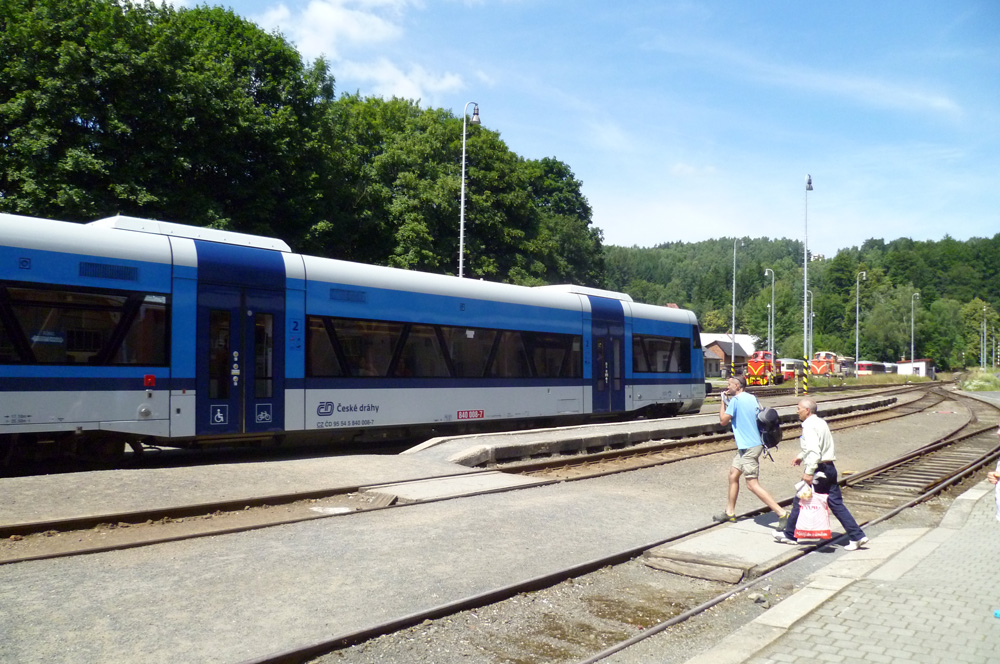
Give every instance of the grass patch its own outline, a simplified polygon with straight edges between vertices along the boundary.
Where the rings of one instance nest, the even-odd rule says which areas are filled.
[[[964,391],[1000,391],[1000,379],[993,372],[986,372],[977,369],[969,373],[964,380],[960,381],[960,388]]]

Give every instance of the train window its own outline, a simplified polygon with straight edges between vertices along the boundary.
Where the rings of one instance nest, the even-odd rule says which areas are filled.
[[[498,332],[494,330],[475,328],[443,326],[440,329],[456,377],[477,378],[483,377],[489,356]]]
[[[331,324],[328,329],[329,320],[316,317],[309,317],[307,329],[307,359],[306,364],[309,376],[337,377],[347,375],[336,349],[336,337]]]
[[[522,332],[523,343],[532,361],[535,376],[548,378],[567,377],[582,377],[582,365],[581,338],[573,335],[541,333],[533,332]]]
[[[272,398],[273,391],[273,314],[255,314],[254,347],[255,359],[254,388],[255,398]]]
[[[167,330],[169,329],[165,296],[145,295],[140,304],[137,298],[133,296],[133,303],[137,308],[131,322],[127,327],[122,342],[110,358],[110,364],[122,364],[162,366],[167,364],[166,347]]]
[[[0,340],[0,357],[12,362],[29,363],[118,365],[123,364],[165,366],[168,362],[168,298],[163,295],[147,295],[136,293],[117,293],[10,287],[3,289],[3,306],[4,332]],[[19,349],[16,339],[23,339]]]
[[[308,375],[319,377],[358,376],[386,376],[390,370],[393,377],[521,378],[534,376],[548,378],[578,378],[582,376],[582,336],[572,335],[394,322],[310,317],[307,331]]]
[[[691,373],[691,341],[684,337],[668,337],[644,335],[633,335],[633,372],[678,373]]]
[[[645,352],[645,348],[642,342],[642,337],[637,335],[633,335],[633,372],[645,373],[650,371],[648,359],[646,357]]]
[[[20,358],[12,337],[8,334],[6,324],[0,319],[0,363],[20,363]]]
[[[209,318],[209,342],[210,346],[209,363],[209,399],[225,399],[229,398],[230,370],[229,364],[230,356],[230,312],[226,310],[211,310]]]
[[[404,327],[403,323],[342,319],[333,319],[336,335],[343,352],[352,376],[369,377],[386,375],[393,357],[396,346]]]
[[[696,324],[692,326],[692,336],[691,340],[692,344],[692,348],[697,349],[701,349],[702,345],[700,339],[700,327]]]
[[[450,377],[450,372],[434,326],[414,324],[410,327],[394,371],[394,376],[409,377]]]
[[[487,370],[487,375],[491,377],[508,378],[528,377],[531,375],[527,355],[524,348],[521,331],[502,331],[500,336],[495,355]]]
[[[605,351],[605,338],[599,337],[594,340],[595,357],[594,355],[594,374],[596,378],[595,385],[595,389],[599,392],[604,392],[607,388],[607,377],[608,377],[606,356]]]

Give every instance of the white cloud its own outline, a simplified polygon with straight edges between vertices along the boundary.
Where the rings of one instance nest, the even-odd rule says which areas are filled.
[[[460,90],[463,86],[462,78],[457,74],[448,72],[437,74],[429,72],[419,65],[412,65],[405,71],[389,60],[383,58],[373,62],[343,62],[338,65],[338,74],[352,80],[371,81],[371,93],[388,98],[393,96],[411,99],[419,99],[432,102],[440,95]]]
[[[912,84],[894,81],[890,82],[876,77],[824,71],[808,64],[780,64],[755,57],[724,44],[707,42],[686,43],[659,38],[651,43],[651,49],[692,59],[733,75],[743,75],[774,87],[807,90],[850,100],[859,105],[956,115],[963,111],[957,102],[946,95]]]
[[[255,19],[258,24],[279,30],[296,45],[307,61],[323,55],[335,61],[344,47],[385,43],[400,39],[403,35],[403,29],[400,24],[403,12],[412,3],[407,0],[312,0],[300,11],[293,13],[286,5],[281,4]]]
[[[438,96],[464,88],[462,76],[451,72],[432,72],[420,64],[399,65],[387,56],[365,61],[359,55],[367,47],[377,47],[384,50],[405,39],[405,18],[407,10],[423,8],[420,0],[312,0],[300,10],[290,10],[284,3],[253,19],[262,27],[278,30],[297,47],[307,61],[323,55],[333,66],[337,80],[349,80],[353,86],[362,82],[366,94],[413,99],[434,102]],[[481,72],[476,73],[481,80],[487,76]]]

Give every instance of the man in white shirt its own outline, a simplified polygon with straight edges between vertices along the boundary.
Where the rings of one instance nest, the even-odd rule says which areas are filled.
[[[817,415],[817,403],[810,398],[804,398],[797,404],[797,412],[802,425],[802,434],[800,438],[801,453],[791,462],[793,466],[803,465],[802,480],[811,485],[817,493],[828,493],[827,503],[832,514],[838,519],[850,538],[850,542],[845,546],[845,550],[855,550],[867,544],[868,539],[844,504],[837,478],[833,437],[826,422]],[[794,534],[795,524],[799,511],[799,500],[797,496],[793,501],[791,512],[784,529],[773,536],[778,543],[797,544]],[[813,483],[814,476],[822,472],[825,477]]]

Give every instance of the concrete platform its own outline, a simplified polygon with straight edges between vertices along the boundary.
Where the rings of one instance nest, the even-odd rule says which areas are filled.
[[[367,494],[390,497],[395,499],[384,504],[395,502],[404,503],[423,502],[433,500],[527,487],[548,483],[548,481],[493,471],[487,471],[456,476],[425,479],[415,481],[394,483],[363,487],[362,491]]]
[[[67,558],[0,565],[0,662],[239,662],[325,640],[516,583],[522,583],[621,551],[645,549],[708,524],[725,494],[729,455],[714,455],[636,472],[587,481],[546,484],[515,491],[484,493],[462,500],[419,502],[400,509],[368,511],[245,532]],[[183,469],[172,475],[137,475],[122,479],[115,497],[114,472],[99,480],[103,492],[91,491],[77,509],[91,509],[104,494],[118,506],[147,500],[165,502],[184,495],[244,495],[264,487],[319,486],[371,487],[421,479],[429,469],[440,477],[470,475],[469,470],[412,454],[398,457],[310,459],[311,468],[264,463],[262,468]],[[902,560],[898,570],[883,566],[914,587],[933,586],[938,608],[950,594],[990,603],[997,583],[995,559],[1000,558],[992,512],[986,509],[975,524],[981,536],[957,549],[947,540],[931,553],[933,574],[910,581],[906,575],[924,571],[926,564]],[[873,538],[871,550],[844,554],[844,569],[783,606],[754,636],[762,644],[781,643],[780,630],[799,628],[791,613],[796,604],[821,608],[837,601],[844,574],[870,574],[878,563],[866,557],[882,553],[882,538]],[[772,547],[767,521],[733,523],[724,537],[741,537],[740,554],[756,566]],[[893,426],[897,435],[916,447],[950,424],[950,416],[926,413]],[[797,471],[788,465],[792,450],[781,447],[778,463],[768,469],[767,482],[790,489]],[[869,450],[867,438],[852,444],[849,430],[838,437],[838,454],[850,466],[852,447]],[[709,558],[711,538],[689,544],[686,553]],[[964,569],[960,586],[940,577],[943,566]],[[60,500],[74,503],[74,488],[55,486]],[[741,495],[738,512],[760,506],[752,496]],[[9,500],[9,480],[0,481],[0,499]],[[793,647],[813,637],[797,635],[789,641]],[[48,480],[60,486],[72,481],[61,475]],[[897,550],[918,552],[918,544],[907,549],[903,538]],[[72,479],[81,488],[89,478]],[[744,658],[756,651],[743,647]],[[726,538],[716,544],[730,548]]]
[[[638,444],[656,440],[667,440],[692,436],[726,433],[730,429],[720,424],[717,412],[661,419],[532,430],[435,438],[404,452],[406,454],[471,467],[485,467],[500,462],[552,454],[578,453]],[[848,412],[888,407],[897,402],[897,397],[863,396],[825,404],[822,395],[816,398],[821,402],[820,411],[824,418]],[[794,408],[798,398],[792,396],[761,398],[761,404],[776,408],[783,423],[799,421]]]
[[[867,548],[846,554],[812,575],[807,585],[708,650],[688,660],[685,664],[773,664],[803,661],[851,662],[996,662],[1000,651],[1000,622],[994,614],[1000,605],[995,592],[998,578],[996,561],[1000,553],[1000,525],[997,521],[993,486],[983,482],[958,497],[937,529],[915,528],[890,530],[872,539]]]
[[[735,584],[763,575],[799,555],[798,548],[773,542],[773,535],[777,520],[772,514],[738,522],[672,543],[649,549],[643,556],[643,561],[651,567],[683,575]]]
[[[147,510],[157,510],[226,501],[236,503],[262,496],[277,496],[315,492],[342,492],[359,491],[362,487],[421,479],[473,474],[481,471],[428,458],[372,455],[361,455],[284,461],[210,465],[181,468],[98,471],[0,479],[0,530],[35,523],[90,517],[117,516]]]
[[[436,484],[424,480],[485,473],[485,467],[498,460],[553,454],[682,437],[698,433],[724,433],[715,413],[664,419],[433,439],[400,455],[362,455],[156,469],[112,470],[0,479],[0,532],[36,523],[51,523],[78,518],[126,520],[130,513],[223,502],[238,503],[266,496],[284,496],[359,491],[373,487],[421,480],[416,485],[383,490],[406,502],[469,494],[531,484],[532,480],[500,474]],[[889,406],[896,397],[860,397],[821,408],[825,416],[861,408],[868,409]],[[778,397],[764,402],[776,406],[784,422],[796,419],[792,404],[796,397]]]

